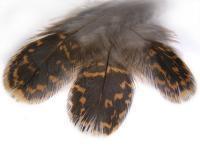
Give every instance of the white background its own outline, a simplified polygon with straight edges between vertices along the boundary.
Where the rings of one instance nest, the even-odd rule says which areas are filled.
[[[0,0],[0,75],[1,79],[0,86],[0,150],[60,150],[75,149],[88,150],[93,149],[97,150],[116,149],[151,150],[200,150],[200,94],[198,89],[195,96],[189,101],[180,105],[171,103],[163,98],[156,90],[142,83],[137,83],[137,87],[130,112],[122,125],[115,133],[108,137],[97,137],[84,134],[72,125],[67,114],[66,105],[67,96],[69,88],[65,88],[49,100],[39,105],[29,105],[16,102],[3,88],[2,79],[3,71],[8,60],[21,45],[31,37],[37,33],[55,19],[64,16],[73,10],[77,10],[93,0],[7,0]],[[169,0],[169,5],[162,14],[163,24],[167,27],[176,32],[179,43],[173,44],[179,51],[182,57],[191,69],[196,79],[198,86],[200,79],[200,0]]]

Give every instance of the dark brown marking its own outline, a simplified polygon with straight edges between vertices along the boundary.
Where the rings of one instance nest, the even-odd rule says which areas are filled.
[[[120,85],[121,88],[124,89],[127,87],[125,86],[132,87],[132,85],[126,81],[123,81]]]
[[[73,88],[77,90],[79,92],[83,93],[84,94],[86,90],[86,89],[78,85],[74,85],[74,87]]]
[[[24,65],[25,64],[29,64],[28,56],[26,55],[24,55],[23,60]]]
[[[82,68],[80,72],[73,88],[72,89],[72,95],[71,99],[69,103],[70,113],[72,120],[82,131],[91,131],[92,133],[105,134],[110,134],[119,127],[126,115],[131,104],[132,95],[133,89],[132,81],[125,68],[119,65],[109,65],[106,71],[106,64],[102,62],[98,62],[96,63],[92,63]],[[81,112],[84,107],[84,116]],[[83,124],[82,122],[87,122],[87,124]]]
[[[89,78],[100,77],[104,77],[105,76],[105,72],[97,72],[93,73],[89,72],[83,72],[83,76]]]
[[[38,46],[44,45],[43,44],[42,40],[37,40],[36,43],[37,47]]]
[[[49,79],[52,83],[57,83],[59,80],[56,76],[51,75],[50,74]]]
[[[114,96],[114,100],[116,101],[117,100],[122,100],[123,98],[123,93],[116,93]]]
[[[80,98],[80,102],[83,106],[86,102],[86,98],[85,97],[82,97]]]
[[[105,102],[105,108],[108,108],[113,106],[112,100],[106,99]]]
[[[178,56],[171,47],[165,45],[161,43],[156,42],[152,42],[152,45],[147,49],[144,51],[148,54],[147,55],[145,60],[148,61],[144,63],[149,64],[148,69],[147,76],[149,71],[150,72],[152,73],[151,78],[153,81],[156,87],[167,97],[174,102],[180,102],[183,100],[187,100],[195,91],[195,85],[194,78],[192,74],[186,65]]]
[[[66,58],[64,52],[59,50],[57,46],[61,40],[57,34],[53,34],[40,39],[35,41],[23,47],[22,50],[11,59],[5,71],[4,77],[6,81],[4,82],[7,90],[11,92],[17,99],[22,99],[28,103],[32,103],[41,101],[42,99],[46,99],[53,95],[55,92],[63,86],[65,82],[69,80],[73,70],[76,64],[72,64],[70,60]],[[69,41],[65,41],[63,46],[66,46]]]

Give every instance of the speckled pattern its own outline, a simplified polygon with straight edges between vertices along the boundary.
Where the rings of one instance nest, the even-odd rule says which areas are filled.
[[[106,66],[106,64],[101,62],[97,62],[83,68],[79,74],[77,80],[74,85],[72,89],[72,96],[69,102],[70,113],[73,121],[76,125],[80,127],[82,131],[90,131],[96,133],[107,134],[111,134],[115,130],[116,130],[121,123],[125,117],[131,104],[134,86],[133,82],[131,80],[130,75],[125,68],[119,65],[115,66],[111,65]]]
[[[27,101],[31,103],[40,99],[44,99],[49,97],[61,87],[68,80],[69,80],[74,66],[74,62],[69,55],[70,52],[67,50],[77,50],[75,44],[70,41],[65,41],[66,37],[61,34],[56,34],[51,36],[38,40],[26,46],[15,56],[11,60],[4,75],[6,88],[11,92],[11,94],[19,100]]]
[[[147,49],[145,50],[146,54],[147,52],[146,59],[148,66],[148,75],[151,75],[151,79],[155,85],[160,91],[160,92],[172,101],[178,103],[182,101],[180,100],[187,100],[195,91],[195,85],[194,78],[188,67],[186,65],[175,53],[172,47],[170,47],[158,42],[152,42],[151,46]]]
[[[166,99],[176,103],[180,103],[187,100],[194,94],[196,89],[194,77],[189,69],[180,57],[176,53],[175,49],[169,46],[170,42],[174,40],[172,32],[161,25],[155,19],[154,15],[159,5],[154,1],[124,1],[109,1],[84,10],[70,17],[66,17],[52,25],[43,32],[38,35],[23,47],[16,55],[12,57],[7,66],[4,73],[4,84],[6,89],[19,101],[30,103],[39,103],[53,95],[62,87],[72,81],[74,81],[68,101],[68,112],[73,123],[80,128],[81,131],[102,135],[109,135],[118,128],[123,121],[131,105],[135,87],[134,80],[143,77],[152,85],[158,89]]]

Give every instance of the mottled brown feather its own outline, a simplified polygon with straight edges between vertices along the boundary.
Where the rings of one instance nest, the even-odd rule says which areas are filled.
[[[31,103],[37,103],[44,99],[46,99],[53,95],[57,90],[63,86],[65,82],[71,78],[75,67],[78,63],[75,64],[75,60],[70,57],[71,51],[74,51],[73,46],[75,43],[70,39],[62,34],[54,34],[35,41],[28,44],[13,57],[8,64],[4,74],[4,84],[6,88],[17,100],[26,102]],[[74,48],[78,48],[77,46]]]
[[[69,101],[68,107],[69,107],[70,116],[75,125],[76,125],[83,131],[89,131],[96,134],[104,134],[108,135],[118,128],[119,125],[121,124],[125,117],[131,104],[134,86],[130,76],[125,68],[118,64],[113,65],[109,64],[107,67],[105,62],[104,65],[97,65],[101,62],[98,62],[82,68],[74,85],[72,88],[72,95]],[[103,62],[100,63],[103,64]]]
[[[161,93],[173,102],[179,103],[182,101],[189,100],[190,96],[194,94],[196,89],[195,84],[194,78],[188,67],[186,65],[181,59],[175,52],[175,50],[171,47],[158,42],[152,42],[150,46],[146,49],[144,51],[146,54],[145,61],[146,71],[147,71],[146,75],[160,91]]]

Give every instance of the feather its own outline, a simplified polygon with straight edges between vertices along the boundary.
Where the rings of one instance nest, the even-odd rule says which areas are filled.
[[[129,109],[132,102],[132,97],[134,88],[134,84],[132,79],[130,75],[124,67],[119,64],[112,62],[112,58],[103,60],[92,63],[87,66],[83,67],[78,76],[77,80],[72,88],[72,95],[68,103],[69,112],[71,119],[74,123],[76,125],[83,131],[89,131],[96,134],[101,134],[108,135],[117,129],[124,119]]]
[[[158,88],[161,93],[167,98],[173,102],[178,103],[188,100],[195,92],[196,88],[195,81],[193,76],[190,70],[187,66],[180,58],[175,52],[175,50],[171,47],[158,42],[152,41],[151,45],[148,48],[144,49],[144,53],[146,54],[144,58],[144,66],[143,68],[144,74],[156,88]]]
[[[27,45],[18,53],[13,57],[8,64],[4,74],[4,84],[6,88],[17,100],[26,102],[31,103],[39,103],[40,100],[47,99],[55,93],[59,89],[64,85],[66,81],[70,80],[73,73],[75,69],[75,64],[76,58],[69,56],[73,55],[73,51],[78,48],[76,42],[69,39],[67,35],[66,36],[60,33],[56,33],[58,34],[49,35],[41,39],[37,39],[37,40]]]
[[[51,96],[65,84],[69,82],[71,77],[78,76],[71,90],[71,96],[68,102],[68,107],[71,120],[76,125],[83,131],[89,131],[93,133],[104,134],[108,135],[118,128],[124,119],[130,107],[135,86],[133,79],[137,76],[141,76],[148,80],[155,87],[169,100],[179,103],[188,99],[191,95],[195,93],[195,81],[191,72],[185,63],[176,53],[169,43],[174,40],[173,33],[155,21],[154,16],[160,6],[158,5],[157,1],[149,1],[139,0],[141,1],[129,0],[124,1],[110,1],[81,11],[72,17],[64,19],[56,23],[37,36],[35,40],[24,46],[10,61],[5,71],[4,78],[5,86],[10,93],[18,99],[29,103],[38,102]]]

